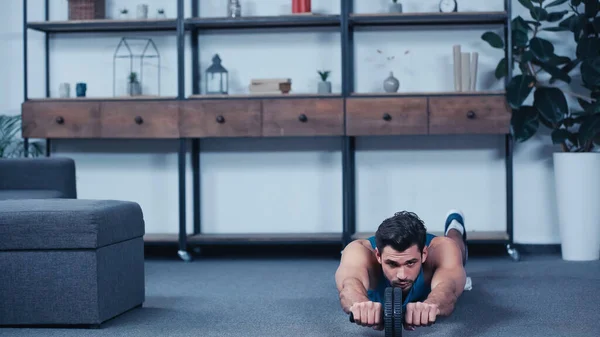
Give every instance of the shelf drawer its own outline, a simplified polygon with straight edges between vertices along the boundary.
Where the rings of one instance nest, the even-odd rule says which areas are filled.
[[[100,124],[99,120],[100,112],[100,104],[97,102],[26,102],[22,104],[22,136],[28,138],[94,138],[100,136]]]
[[[101,138],[179,138],[179,133],[178,127],[179,109],[178,101],[166,102],[144,102],[137,101],[133,102],[103,102],[101,108]]]
[[[428,131],[427,98],[415,97],[395,97],[391,98],[348,98],[346,107],[347,129],[347,134],[351,136],[382,135],[424,134]]]
[[[500,95],[496,96],[437,97],[431,97],[429,102],[430,116],[430,124],[429,133],[434,134],[505,134],[509,132],[511,113],[509,106],[507,104],[505,96]]]
[[[343,125],[344,121],[343,104],[343,100],[335,98],[317,99],[286,99],[266,99],[262,101],[262,135],[266,137],[307,136],[335,136],[344,134]]]
[[[261,104],[260,100],[227,99],[223,100],[208,100],[186,101],[181,103],[180,120],[180,131],[182,137],[256,137],[260,136],[261,130]]]

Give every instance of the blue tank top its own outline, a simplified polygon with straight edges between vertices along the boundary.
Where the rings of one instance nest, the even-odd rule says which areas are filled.
[[[403,312],[405,312],[407,304],[411,302],[424,301],[431,291],[430,285],[424,283],[423,269],[421,268],[420,272],[411,289],[403,302]],[[374,302],[378,302],[384,304],[384,298],[385,288],[392,286],[381,270],[379,277],[379,282],[376,289],[368,289],[368,295],[369,299]],[[432,239],[437,236],[428,233],[426,239],[426,247],[430,245]],[[368,238],[374,250],[376,247],[375,235],[373,236]]]

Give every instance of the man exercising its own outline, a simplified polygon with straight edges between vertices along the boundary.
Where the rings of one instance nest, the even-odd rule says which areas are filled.
[[[356,324],[378,330],[384,330],[382,318],[383,303],[385,288],[392,286],[401,288],[403,295],[404,328],[410,330],[435,323],[437,316],[448,316],[453,312],[457,300],[464,290],[466,279],[465,264],[468,256],[464,218],[461,212],[452,210],[447,215],[444,236],[438,236],[428,233],[422,220],[414,213],[403,211],[383,221],[374,235],[366,240],[356,240],[345,246],[335,278],[342,309],[348,314],[352,313]]]

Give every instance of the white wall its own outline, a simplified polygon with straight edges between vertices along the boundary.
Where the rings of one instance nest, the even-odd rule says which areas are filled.
[[[249,232],[340,232],[342,223],[341,142],[338,138],[298,139],[218,139],[201,141],[202,220],[204,231],[212,233]],[[461,208],[466,212],[469,230],[505,230],[505,204],[504,138],[500,136],[404,136],[400,137],[362,137],[357,140],[356,168],[357,178],[357,226],[359,231],[374,231],[384,217],[404,209],[416,211],[433,231],[442,229],[445,212],[450,208]],[[54,155],[71,157],[76,160],[79,198],[134,200],[144,208],[148,233],[177,233],[178,223],[177,141],[63,140],[53,142]],[[435,92],[452,90],[451,64],[452,44],[463,44],[463,50],[480,52],[480,73],[478,90],[501,89],[503,84],[492,77],[494,69],[503,52],[489,47],[479,39],[485,29],[428,29],[360,31],[356,33],[356,92],[377,92],[391,69],[401,81],[401,91]],[[336,31],[295,33],[213,33],[200,36],[201,69],[207,68],[213,54],[219,53],[230,72],[232,93],[244,92],[251,77],[292,77],[294,92],[315,92],[318,79],[316,69],[332,70],[333,91],[339,92],[341,87],[340,38]],[[550,138],[540,136],[527,143],[517,145],[514,162],[515,240],[519,243],[559,243],[553,192]],[[121,34],[73,34],[51,38],[51,95],[56,97],[59,83],[70,82],[73,90],[77,81],[88,83],[88,96],[112,96],[112,56]],[[0,12],[0,62],[2,66],[0,114],[18,114],[22,100],[22,9],[19,1],[9,1]],[[177,95],[177,67],[176,40],[174,34],[152,34],[161,54],[161,95]],[[29,97],[44,97],[43,34],[29,30]],[[278,15],[290,10],[290,0],[242,1],[244,15]],[[502,1],[459,0],[462,10],[502,10]],[[219,16],[226,11],[223,0],[201,0],[201,16]],[[355,0],[355,11],[363,13],[385,11],[387,1]],[[436,11],[437,0],[405,2],[405,11]],[[315,12],[339,13],[339,1],[313,0]],[[147,0],[151,15],[163,3],[168,17],[176,14],[176,1]],[[67,1],[52,0],[51,20],[67,19]],[[29,0],[29,20],[43,20],[43,0]],[[117,9],[127,5],[132,12],[138,2],[123,0],[108,1],[110,15],[116,15]],[[397,63],[382,68],[375,49],[396,55]],[[189,38],[186,42],[186,93],[191,94]],[[192,229],[191,170],[188,164],[188,229]],[[517,0],[512,5],[518,12],[525,14]],[[190,15],[189,0],[185,12]],[[144,34],[126,34],[130,36],[148,36]]]

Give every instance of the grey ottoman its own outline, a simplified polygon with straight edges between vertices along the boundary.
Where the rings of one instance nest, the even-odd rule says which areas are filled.
[[[102,323],[131,309],[142,305],[145,299],[144,252],[143,236],[145,231],[142,211],[138,203],[109,200],[52,199],[0,200],[0,325],[78,325],[98,327]]]

